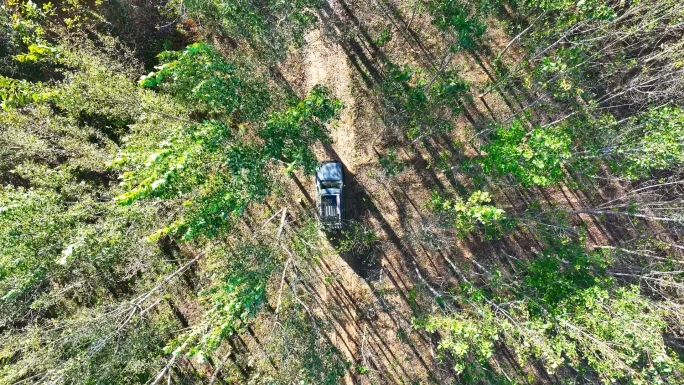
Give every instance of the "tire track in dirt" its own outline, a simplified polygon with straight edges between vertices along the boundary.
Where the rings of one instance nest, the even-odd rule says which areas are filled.
[[[378,284],[391,290],[401,290],[393,285],[377,282],[372,288],[332,247],[330,253],[323,258],[320,265],[315,268],[319,273],[320,279],[311,283],[317,298],[314,311],[317,316],[328,320],[332,326],[327,336],[352,365],[344,379],[344,384],[390,384],[422,382],[431,377],[429,373],[434,367],[434,358],[427,343],[411,331],[410,317],[411,311],[405,303],[394,303],[388,308],[388,303],[382,305],[374,292]],[[302,52],[303,82],[307,91],[318,84],[327,87],[335,97],[341,100],[344,106],[339,119],[331,127],[330,134],[333,141],[331,146],[317,145],[315,149],[319,161],[338,160],[344,164],[351,177],[357,171],[363,170],[363,162],[357,155],[357,150],[362,152],[365,146],[357,142],[355,124],[356,118],[356,101],[352,93],[353,75],[348,56],[340,45],[327,40],[320,28],[307,34]],[[368,371],[364,376],[362,370]],[[391,280],[389,269],[387,274]]]
[[[351,76],[345,53],[340,46],[326,41],[320,28],[307,34],[305,38],[306,44],[303,49],[304,57],[303,61],[304,69],[305,89],[309,90],[317,85],[325,86],[331,91],[332,95],[342,101],[344,107],[339,118],[331,127],[330,135],[333,141],[331,146],[317,144],[314,149],[319,161],[338,160],[342,162],[350,173],[354,171],[354,163],[355,135],[353,110],[355,101],[351,93]],[[329,284],[322,280],[313,283],[313,288],[319,298],[319,309],[314,310],[318,316],[329,320],[332,326],[328,337],[344,355],[346,360],[355,362],[359,354],[358,331],[354,324],[358,314],[354,306],[349,306]],[[342,264],[336,264],[336,274],[343,278],[343,282],[350,285],[353,292],[356,277],[352,269]],[[324,261],[318,269],[321,277],[329,277],[332,272]],[[349,374],[344,377],[344,384],[356,383]]]
[[[316,150],[320,160],[340,160],[350,172],[354,172],[356,147],[355,142],[354,115],[355,101],[351,91],[352,80],[346,54],[340,45],[326,42],[320,29],[316,29],[305,36],[306,44],[304,51],[304,58],[306,89],[310,89],[316,85],[322,85],[328,88],[334,96],[342,101],[344,106],[339,119],[332,127],[331,131],[333,154],[319,146]]]

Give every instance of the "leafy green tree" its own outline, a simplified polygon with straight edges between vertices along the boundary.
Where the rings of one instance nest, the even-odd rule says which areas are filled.
[[[593,164],[596,171],[599,162],[608,161],[619,175],[632,179],[647,177],[653,170],[662,170],[683,163],[684,145],[681,138],[684,133],[684,115],[680,108],[665,106],[651,109],[620,124],[611,118],[604,118],[575,131],[569,128],[576,122],[572,120],[558,126],[543,128],[537,127],[527,132],[520,121],[515,121],[508,127],[501,127],[496,130],[490,142],[482,147],[486,154],[480,161],[485,172],[495,172],[499,175],[513,175],[525,186],[545,186],[564,179],[564,168],[570,167],[577,169]],[[572,151],[581,144],[584,151]],[[582,124],[584,120],[579,120],[577,124]]]
[[[485,20],[489,13],[496,4],[496,2],[483,1],[475,2],[468,2],[456,0],[436,0],[428,2],[428,9],[433,16],[433,24],[443,31],[455,33],[456,37],[450,48],[454,51],[466,50],[473,51],[479,47],[479,39],[483,36],[486,31],[487,26]]]
[[[200,235],[214,236],[230,228],[230,220],[240,215],[250,203],[260,202],[273,191],[270,174],[273,161],[285,162],[288,166],[286,172],[300,166],[309,173],[315,170],[316,160],[310,145],[318,140],[329,141],[325,123],[335,116],[341,104],[329,97],[325,89],[316,86],[307,98],[283,112],[271,114],[265,123],[253,133],[258,139],[250,142],[241,132],[247,129],[244,125],[232,127],[221,121],[206,121],[200,124],[179,123],[168,128],[160,145],[144,140],[129,140],[130,146],[124,149],[116,162],[117,167],[127,166],[130,170],[123,173],[123,185],[128,191],[116,198],[121,204],[129,204],[144,197],[171,199],[183,204],[184,212],[175,222],[161,230],[160,235],[170,231],[187,240]]]
[[[414,324],[429,331],[439,330],[444,333],[439,348],[455,357],[457,371],[463,371],[469,361],[484,362],[492,356],[499,340],[512,348],[521,364],[532,358],[539,359],[551,374],[566,364],[583,373],[589,368],[606,383],[625,380],[635,383],[678,381],[682,375],[680,366],[664,342],[662,334],[665,327],[664,314],[652,301],[641,295],[637,287],[613,288],[611,279],[601,273],[611,263],[600,253],[587,253],[575,245],[567,244],[545,251],[525,266],[524,281],[518,281],[514,276],[510,281],[498,274],[491,274],[490,290],[478,289],[469,284],[463,285],[459,300],[465,307],[459,312],[442,316],[429,316],[425,319],[417,319]]]
[[[562,166],[571,155],[570,149],[571,137],[561,129],[552,127],[548,128],[537,127],[527,133],[522,122],[516,120],[507,127],[497,128],[491,142],[482,147],[486,154],[481,162],[484,172],[495,172],[501,175],[513,175],[525,186],[539,185],[543,186],[548,185],[563,178],[564,174]]]
[[[157,71],[141,77],[140,86],[153,87],[172,96],[177,100],[187,104],[198,113],[202,113],[214,117],[220,116],[229,117],[235,116],[237,120],[252,121],[261,117],[270,105],[267,85],[253,77],[254,70],[226,62],[216,48],[203,42],[198,42],[187,47],[184,52],[172,51],[165,51],[158,55],[161,64],[156,67]]]
[[[386,65],[388,75],[386,79],[380,86],[380,90],[387,100],[388,106],[392,112],[392,119],[397,121],[400,131],[409,139],[415,141],[434,134],[452,131],[453,124],[451,120],[461,112],[463,103],[469,100],[469,84],[454,71],[448,71],[435,75],[429,80],[421,70],[408,66],[401,67],[390,63]]]
[[[274,160],[280,160],[288,164],[288,171],[296,167],[300,167],[310,174],[314,172],[317,162],[310,146],[317,142],[330,143],[329,133],[326,127],[325,123],[336,117],[342,106],[340,101],[331,97],[329,91],[321,86],[316,86],[310,91],[309,95],[294,106],[281,113],[276,113],[270,116],[263,129],[259,130],[258,135],[264,142],[264,156]]]
[[[238,45],[245,43],[266,61],[281,58],[290,45],[299,45],[303,43],[305,33],[312,28],[317,20],[315,11],[321,4],[321,0],[298,0],[287,2],[271,0],[265,2],[247,1],[238,3],[215,0],[210,1],[192,0],[174,0],[168,6],[182,17],[188,17],[199,21],[203,28],[205,33],[226,35]]]
[[[135,309],[128,302],[147,290],[168,267],[156,246],[144,240],[159,219],[155,208],[140,206],[121,207],[114,202],[115,175],[108,171],[107,164],[116,154],[120,137],[142,103],[138,89],[127,75],[133,72],[108,54],[119,49],[114,42],[103,39],[98,47],[77,35],[67,37],[58,35],[51,45],[27,50],[21,66],[55,66],[62,74],[61,79],[45,82],[8,78],[25,86],[40,97],[31,97],[19,103],[6,103],[0,117],[0,179],[3,185],[0,192],[0,328],[2,335],[0,346],[0,382],[35,381],[74,383],[113,381],[140,381],[156,370],[164,343],[178,326],[169,312],[133,317]]]
[[[465,235],[475,230],[478,225],[483,226],[485,230],[492,230],[502,220],[506,218],[503,210],[489,204],[491,200],[489,193],[481,191],[476,191],[465,201],[459,198],[452,199],[444,198],[436,193],[432,193],[432,198],[429,204],[432,210],[446,216],[447,220],[457,229],[460,234]]]
[[[649,176],[652,171],[666,169],[684,163],[684,111],[677,107],[666,106],[649,109],[644,113],[631,119],[627,124],[621,125],[620,130],[615,130],[613,138],[597,152],[602,156],[612,161],[611,167],[617,172],[631,179]]]
[[[188,331],[178,336],[165,347],[166,353],[175,355],[185,354],[189,357],[197,356],[201,362],[220,346],[222,340],[245,330],[248,322],[256,316],[266,301],[266,286],[271,274],[282,259],[281,250],[255,242],[236,245],[230,249],[217,253],[213,251],[208,265],[213,273],[219,275],[201,294],[201,302],[207,302],[207,310],[198,322]]]

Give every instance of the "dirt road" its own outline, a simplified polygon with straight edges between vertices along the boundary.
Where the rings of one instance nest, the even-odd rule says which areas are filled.
[[[415,295],[411,279],[406,276],[412,267],[406,265],[398,246],[386,241],[397,234],[388,234],[369,216],[348,219],[372,224],[382,244],[376,251],[377,267],[373,278],[362,278],[358,267],[364,263],[364,255],[344,259],[332,249],[317,267],[321,279],[313,285],[318,296],[316,314],[329,321],[332,327],[328,333],[329,338],[352,365],[344,380],[345,384],[394,384],[439,382],[439,364],[429,339],[425,334],[414,330],[411,323],[412,312],[410,296]],[[338,121],[331,126],[332,146],[321,146],[315,150],[320,160],[336,159],[343,163],[351,180],[347,182],[351,189],[362,191],[374,189],[364,185],[364,175],[353,175],[362,171],[369,161],[368,154],[373,154],[370,141],[358,141],[357,128],[356,101],[353,90],[353,72],[348,55],[340,44],[326,38],[322,29],[311,31],[306,37],[306,44],[303,48],[302,76],[307,90],[318,84],[327,87],[345,106]],[[398,223],[396,207],[386,206],[387,212],[378,213],[381,218],[392,218]]]
[[[354,118],[355,100],[351,91],[352,84],[350,70],[345,53],[339,45],[326,40],[321,30],[317,29],[306,35],[306,44],[303,50],[305,55],[304,62],[306,90],[310,89],[317,85],[322,85],[328,88],[334,96],[343,102],[344,108],[339,119],[332,128],[331,135],[334,143],[333,148],[336,154],[325,154],[324,149],[319,149],[319,157],[323,158],[327,156],[342,161],[350,172],[354,172],[356,148],[355,137]]]

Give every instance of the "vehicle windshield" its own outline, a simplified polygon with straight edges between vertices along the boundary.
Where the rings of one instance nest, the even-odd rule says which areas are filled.
[[[328,180],[326,181],[321,181],[321,187],[325,189],[332,188],[341,188],[341,184],[340,181]]]

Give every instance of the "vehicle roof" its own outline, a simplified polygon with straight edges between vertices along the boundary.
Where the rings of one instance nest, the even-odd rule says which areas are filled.
[[[318,165],[316,172],[316,178],[321,181],[336,180],[343,181],[343,169],[341,163],[337,162],[323,162]]]

